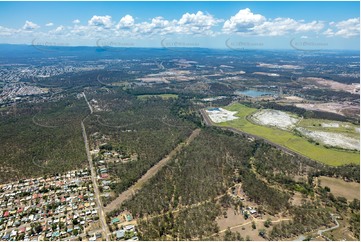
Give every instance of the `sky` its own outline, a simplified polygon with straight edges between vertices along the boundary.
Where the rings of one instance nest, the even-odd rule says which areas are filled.
[[[359,50],[360,44],[360,2],[250,2],[246,1],[238,2],[183,2],[0,2],[0,43],[57,46],[102,46],[125,47],[192,47],[244,49],[325,49],[352,49]]]

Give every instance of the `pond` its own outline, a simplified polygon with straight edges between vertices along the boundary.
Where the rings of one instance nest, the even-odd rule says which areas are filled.
[[[251,97],[257,97],[264,96],[275,95],[276,93],[277,92],[270,91],[266,91],[250,90],[247,90],[243,91],[236,91],[235,94],[239,95],[243,95]]]

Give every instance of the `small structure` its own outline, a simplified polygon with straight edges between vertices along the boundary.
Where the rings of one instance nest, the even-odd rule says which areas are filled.
[[[125,231],[123,230],[119,230],[115,232],[116,236],[117,241],[118,240],[123,239],[125,235]]]
[[[116,224],[120,222],[120,220],[117,216],[115,219],[114,217],[111,221],[112,224]]]
[[[250,209],[252,210],[249,210],[250,214],[254,215],[255,214],[258,212],[254,209]]]

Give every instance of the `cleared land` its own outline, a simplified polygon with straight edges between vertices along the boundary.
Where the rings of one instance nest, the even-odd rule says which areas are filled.
[[[253,121],[258,124],[268,126],[272,126],[285,130],[289,130],[295,127],[295,126],[300,119],[294,115],[293,116],[283,111],[266,109],[267,110],[261,110],[258,112],[254,113],[251,117],[252,121]]]
[[[311,139],[316,142],[319,142],[328,146],[340,148],[354,150],[360,150],[360,141],[355,139],[339,133],[328,132],[311,130],[307,129],[301,127],[296,130],[306,137]]]
[[[358,139],[360,138],[359,131],[359,126],[356,125],[348,122],[330,121],[319,119],[302,119],[298,125],[299,127],[303,127],[308,129],[315,130],[324,131],[328,132],[341,133],[354,138]]]
[[[348,200],[359,199],[360,197],[360,183],[352,182],[347,182],[343,180],[336,178],[326,177],[322,176],[318,178],[321,183],[321,186],[325,186],[329,187],[331,191],[336,197],[340,196],[344,197]]]
[[[297,80],[302,81],[303,81],[307,83],[315,84],[321,87],[328,87],[331,89],[338,91],[344,91],[352,93],[357,93],[357,90],[360,89],[360,85],[358,84],[353,84],[351,85],[338,82],[332,80],[328,80],[323,78],[312,77],[308,77],[306,78],[300,78]]]
[[[351,163],[359,164],[360,160],[360,154],[357,152],[350,152],[333,149],[329,149],[322,146],[310,143],[304,138],[287,131],[255,124],[247,120],[247,116],[251,115],[258,110],[254,108],[250,108],[238,103],[236,103],[226,107],[227,110],[235,112],[236,110],[238,119],[217,124],[218,125],[224,127],[231,127],[258,136],[285,147],[298,153],[323,163],[335,166]]]
[[[298,107],[313,111],[321,111],[334,113],[342,115],[344,115],[348,113],[358,115],[360,111],[360,109],[358,105],[351,105],[347,103],[337,103],[330,102],[326,103],[298,103],[294,106]]]
[[[234,120],[239,118],[235,116],[234,116],[237,112],[228,111],[228,110],[221,108],[211,108],[207,110],[206,111],[213,123],[219,123]]]

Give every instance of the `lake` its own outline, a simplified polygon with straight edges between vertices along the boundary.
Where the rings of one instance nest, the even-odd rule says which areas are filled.
[[[267,96],[277,94],[274,92],[270,91],[266,91],[250,90],[246,90],[244,91],[236,91],[235,93],[239,95],[246,95],[244,96],[254,97]]]

